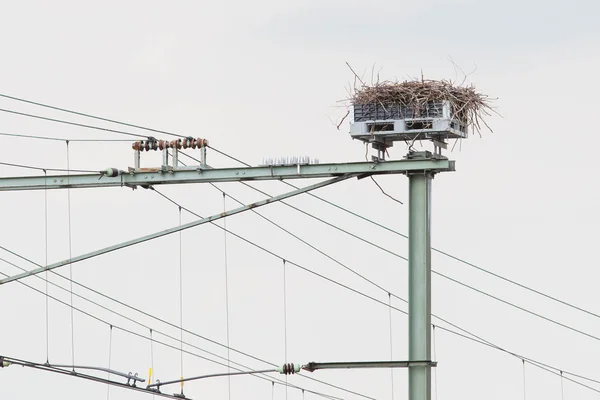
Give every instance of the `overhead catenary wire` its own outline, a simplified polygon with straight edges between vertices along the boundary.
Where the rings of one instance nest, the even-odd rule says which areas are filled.
[[[584,376],[580,374],[569,372],[559,368],[519,354],[503,348],[488,341],[475,338],[469,336],[438,325],[436,325],[436,328],[451,334],[462,338],[505,353],[516,358],[521,361],[525,360],[529,364],[558,376],[562,373],[580,379],[595,383],[600,385],[600,380]],[[600,390],[597,389],[574,379],[565,376],[564,379],[568,380],[598,393],[600,393]]]
[[[581,311],[589,313],[587,310],[585,310],[578,308],[575,306],[575,308],[579,309]],[[542,293],[542,295],[547,296],[547,297],[549,296]],[[592,314],[596,316],[598,316],[592,313],[590,314]],[[568,304],[566,305],[573,306],[569,304]],[[551,298],[550,296],[549,298]],[[560,301],[559,299],[558,301]]]
[[[394,297],[396,297],[400,299],[400,300],[407,301],[403,299],[398,297],[399,296],[394,295]],[[448,323],[449,322],[443,319],[440,320],[444,320],[443,321]],[[467,331],[466,332],[468,333],[472,335],[474,335],[473,334]],[[458,327],[456,328],[463,330],[462,328]],[[256,212],[259,216],[261,214],[257,212]],[[436,386],[437,384],[437,376],[436,378]],[[457,325],[451,324],[452,325],[456,327],[456,326]],[[380,287],[380,289],[386,290],[384,289]],[[391,295],[389,292],[387,293]],[[391,313],[391,309],[390,307],[390,311]],[[436,390],[436,394],[437,396],[437,392]],[[239,200],[235,200],[238,201],[239,203]],[[271,222],[273,221],[268,220]],[[473,336],[477,337],[476,335]],[[269,220],[266,218],[265,218],[265,219]],[[440,319],[439,316],[438,319]],[[277,225],[276,223],[275,225]],[[311,247],[313,247],[312,245]],[[310,244],[309,245],[310,247]]]
[[[77,293],[74,293],[75,296],[106,311],[107,311],[148,330],[149,328],[152,333],[153,330],[146,325],[138,321],[99,303]],[[127,305],[115,299],[105,295],[75,281],[73,281],[74,284],[87,289],[94,293],[102,296],[126,307]],[[204,352],[215,357],[225,360],[225,358],[187,342],[183,343],[188,346]],[[179,342],[179,338],[156,330],[155,332],[176,342]],[[49,297],[57,301],[85,314],[85,312],[75,307],[69,306],[71,305],[49,295]],[[22,267],[0,257],[0,260],[19,269],[24,270]],[[50,284],[68,293],[69,293],[69,289],[50,281]],[[49,271],[57,276],[69,281],[69,278],[53,271]],[[152,344],[154,340],[151,333],[149,339],[151,346],[151,350],[153,353],[153,348]],[[179,329],[179,326],[174,324],[168,324],[171,326]],[[104,320],[101,320],[112,327],[113,325]],[[181,348],[172,347],[180,352]],[[146,313],[143,314],[158,319]],[[36,289],[30,286],[34,291]],[[0,273],[0,274],[5,275],[7,274]]]
[[[93,319],[106,325],[142,339],[148,340],[148,337],[141,334],[115,324],[112,324],[101,318],[77,307],[73,307],[75,311],[77,311]],[[183,350],[184,353],[191,355],[222,366],[227,366],[227,364],[208,358],[187,350]],[[155,342],[173,350],[179,351],[179,347],[158,340],[154,340]],[[333,399],[339,399],[337,397],[306,389],[304,389],[310,392],[321,397]],[[22,281],[17,281],[22,285],[41,294],[44,294],[44,292]],[[48,296],[52,299],[65,306],[70,307],[69,303],[68,303],[53,296]],[[288,385],[283,380],[275,379],[276,383],[282,385]],[[270,381],[274,378],[269,378],[258,375],[252,375],[261,379],[265,379]],[[299,390],[303,388],[295,385],[289,384],[289,386]],[[177,340],[174,337],[164,334],[164,336]],[[233,367],[231,368],[239,371],[243,371],[239,368]],[[374,400],[372,397],[364,396],[365,398]],[[9,276],[1,272],[0,275]],[[190,345],[191,348],[196,346]],[[199,350],[206,351],[201,349]]]
[[[447,324],[466,333],[463,334],[438,325],[436,327],[443,330],[474,341],[507,353],[512,355],[520,359],[524,359],[530,362],[534,362],[551,369],[559,370],[559,369],[532,359],[517,354],[506,350],[483,338],[440,317],[433,314],[433,316]],[[375,298],[338,282],[333,283],[340,285],[355,293],[360,295],[380,304],[407,315],[407,312],[390,305]],[[260,249],[273,256],[283,260],[283,257],[229,230],[230,234]],[[174,204],[181,207],[181,205],[155,189],[155,192]],[[575,377],[592,381],[600,384],[600,382],[574,373],[568,373]],[[200,215],[183,206],[182,209],[200,218]],[[286,262],[290,263],[295,266],[299,266],[298,265],[286,259]],[[405,301],[405,300],[392,294],[393,296]],[[329,278],[322,276],[326,280],[331,280]],[[214,225],[222,229],[220,225]],[[320,275],[309,270],[309,272]],[[299,268],[305,270],[303,266]]]
[[[87,113],[80,112],[35,101],[9,95],[5,94],[0,94],[0,97],[6,98],[12,100],[26,103],[46,108],[68,113],[85,117],[130,127],[163,134],[180,137],[186,137],[186,136],[171,132],[151,128],[138,125],[98,116]]]
[[[372,297],[333,280],[295,263],[293,265],[308,272],[328,281],[335,283],[335,284],[362,295],[381,304],[387,305],[385,303]],[[284,258],[276,254],[230,230],[226,230],[229,234],[277,258],[283,260]],[[154,188],[150,188],[155,192],[168,201],[178,207],[180,207],[187,212],[199,218],[203,218],[202,216],[183,206],[161,192]],[[301,376],[335,388],[341,390],[347,391],[353,394],[363,397],[368,398],[368,396],[362,395],[355,392],[349,391],[338,386],[310,377],[303,375],[299,375]],[[220,229],[224,230],[225,228],[218,224],[211,222],[212,225]],[[395,308],[398,311],[406,314],[405,311]],[[238,350],[230,348],[232,351],[240,353]],[[255,358],[244,353],[243,354],[252,358]],[[259,360],[265,362],[267,361],[261,360]],[[216,343],[211,340],[211,342]],[[276,364],[268,363],[274,365]]]
[[[390,296],[390,300],[391,302],[391,298]],[[21,100],[23,99],[18,99]],[[181,213],[181,208],[180,211]],[[180,234],[181,236],[181,231]],[[67,109],[67,111],[68,111],[68,110]],[[113,120],[113,122],[114,122],[114,121]],[[117,120],[117,122],[118,122],[118,121]],[[285,264],[285,261],[284,262]],[[391,309],[390,310],[391,312]]]
[[[365,276],[350,268],[346,265],[333,257],[329,255],[307,241],[301,238],[297,235],[293,233],[279,224],[275,222],[271,219],[265,216],[256,210],[253,209],[252,212],[260,217],[301,242],[342,267],[355,275],[381,290],[387,293],[389,292],[386,289],[376,283]],[[240,200],[222,191],[218,186],[213,183],[210,184],[220,191],[221,191],[233,200],[239,204],[243,204]]]
[[[537,367],[558,375],[560,374],[554,371],[560,371],[565,374],[568,374],[572,376],[598,383],[600,383],[599,381],[559,369],[529,358],[523,357],[485,341],[473,338],[444,327],[437,326],[438,328],[450,333],[474,342],[499,350],[523,360],[525,360],[529,363]],[[599,393],[600,391],[571,378],[566,377],[564,378],[579,385]],[[81,310],[75,309],[95,319],[106,323],[106,322],[93,315]],[[44,293],[32,287],[21,281],[18,282],[42,294]],[[142,336],[126,329],[115,326],[117,328],[135,335]],[[69,304],[53,297],[50,297],[64,305],[69,306]],[[159,341],[157,342],[171,348],[176,349],[176,347],[167,344]],[[186,351],[187,353],[195,355],[195,353],[190,353]],[[7,275],[0,272],[1,275]],[[314,392],[310,391],[309,392],[314,394]],[[225,366],[227,364],[220,364]]]
[[[587,314],[600,319],[600,314],[588,310],[538,290],[514,280],[508,278],[453,255],[437,248],[431,247],[433,251],[487,274],[540,296]],[[389,227],[339,205],[320,196],[314,193],[309,192],[307,195],[338,209],[346,213],[403,238],[408,239],[408,235],[399,232]],[[250,167],[251,165],[212,146],[210,146],[212,150],[224,156],[245,166]],[[286,181],[281,181],[286,185],[293,188],[298,188],[291,183]],[[255,190],[260,190],[242,181],[241,183]],[[350,233],[350,235],[356,238],[361,238],[356,235]],[[289,206],[287,202],[281,202]],[[407,258],[397,255],[406,260]]]
[[[599,314],[590,311],[577,306],[553,296],[547,294],[478,266],[440,250],[432,247],[432,250],[497,278],[554,301],[592,316],[600,318]],[[90,118],[136,128],[152,132],[165,134],[180,137],[188,137],[175,133],[123,122],[63,108],[54,106],[0,93],[0,97],[4,97],[13,100],[70,113]],[[306,193],[309,195],[343,211],[402,237],[408,238],[408,236],[347,209],[312,193]],[[76,125],[89,128],[103,130],[128,135],[147,138],[147,135],[139,135],[126,132],[111,130],[104,128],[74,123],[67,121],[56,120],[49,118],[4,109],[0,109],[1,111],[58,122]],[[214,151],[234,161],[246,166],[251,165],[212,146],[208,146]],[[296,186],[288,182],[283,182],[287,185],[296,188]]]
[[[104,294],[78,282],[74,281],[73,283],[100,296],[108,299],[167,325],[179,329],[179,326],[136,308]],[[150,329],[148,326],[85,297],[75,293],[75,296],[94,305],[132,322],[146,329]],[[304,375],[299,376],[339,390],[368,399],[373,399],[363,394],[317,379]],[[239,354],[276,367],[278,365],[267,361],[236,349],[232,348],[230,349]],[[227,361],[227,358],[206,350],[185,341],[185,345],[191,347],[218,358]],[[226,346],[207,337],[200,335],[195,332],[183,329],[185,332],[202,339],[222,347]],[[152,331],[177,342],[178,338],[153,329]],[[24,270],[23,268],[7,260],[0,258],[0,260],[19,269]],[[33,261],[27,259],[13,252],[9,251],[12,254],[35,265]],[[57,276],[68,281],[70,279],[54,271],[49,271]],[[67,292],[67,289],[55,283],[51,282],[49,283]],[[231,363],[239,366],[239,367],[248,369],[250,368],[240,363],[232,362]],[[214,361],[195,354],[185,352],[210,361]],[[67,306],[69,305],[53,297],[52,298]],[[87,313],[76,308],[74,309],[86,314]],[[179,349],[173,346],[168,346],[174,349]],[[283,380],[278,380],[278,383],[283,383]],[[163,342],[157,341],[157,343],[164,344]],[[221,365],[227,365],[222,363],[217,363]],[[7,275],[0,272],[3,276]],[[36,290],[35,288],[31,287],[31,289]]]
[[[432,270],[433,273],[447,280],[496,300],[524,312],[580,334],[587,336],[596,340],[600,340],[600,337],[593,335],[537,313],[496,296],[490,294],[440,272]],[[251,211],[290,235],[336,263],[362,279],[383,291],[389,293],[385,288],[347,266],[286,229],[272,220],[264,216],[256,210]],[[404,260],[409,260],[401,255],[383,247],[373,243],[356,235],[350,233],[350,235],[376,247],[379,249]],[[313,217],[333,227],[333,225],[298,208],[286,202],[282,202],[284,204]],[[228,196],[238,203],[243,204],[241,201],[228,194]],[[406,300],[394,294],[391,295],[406,303]],[[434,315],[437,318],[447,323],[448,321]],[[268,195],[268,193],[255,189],[263,194]],[[336,228],[346,233],[349,233],[338,227]],[[220,190],[216,185],[211,183],[215,187]],[[254,186],[246,185],[254,189]]]
[[[459,327],[444,319],[437,316],[435,317],[446,323],[467,333],[467,335],[459,334],[459,335],[476,341],[487,345],[491,347],[500,349],[499,347],[488,341],[464,329]],[[229,233],[251,244],[260,248],[261,247],[234,233],[231,232]],[[161,193],[157,191],[157,192],[170,201],[179,206],[179,204],[175,202]],[[572,375],[583,379],[587,379],[580,375],[574,374]],[[271,251],[265,250],[269,253],[283,259],[282,257],[274,254]],[[386,304],[376,299],[372,298],[371,299],[384,305]],[[394,307],[391,308],[406,314],[407,313]],[[199,216],[188,209],[187,210],[184,206],[183,209],[194,214],[194,215]],[[447,331],[454,332],[446,328],[442,328]],[[516,357],[521,358],[520,355]],[[466,336],[470,334],[472,336]],[[547,365],[548,364],[542,364]]]
[[[70,142],[131,142],[131,139],[96,139],[92,138],[90,139],[68,138],[50,137],[46,136],[34,135],[18,134],[14,133],[0,132],[0,136],[11,137],[26,139],[46,140],[51,141],[57,141],[62,142],[67,140]]]
[[[20,365],[24,367],[31,368],[78,378],[120,387],[124,389],[147,393],[145,394],[153,394],[153,392],[141,387],[124,383],[109,380],[95,376],[68,370],[58,367],[46,364],[37,363],[7,356],[1,356],[6,360],[15,365]],[[158,393],[157,395],[168,398],[177,399],[180,397],[163,393]]]
[[[39,274],[47,270],[59,268],[69,263],[71,264],[76,263],[118,250],[122,249],[162,237],[184,230],[192,228],[208,223],[213,222],[222,218],[242,213],[246,211],[277,202],[300,194],[304,192],[316,189],[349,179],[353,175],[349,174],[342,174],[333,178],[315,183],[298,190],[291,191],[286,193],[231,210],[226,213],[221,213],[197,220],[192,221],[182,225],[174,227],[130,240],[122,242],[74,257],[67,260],[60,261],[44,267],[41,267],[15,275],[0,280],[0,284],[4,284],[25,278],[34,275]]]
[[[473,338],[456,332],[449,329],[440,327],[440,328],[445,330],[446,331],[450,332],[462,337],[472,340],[490,347],[498,349],[513,355],[516,357],[523,358],[523,357],[507,351],[487,341],[479,339],[473,339]],[[587,378],[580,375],[575,374],[571,374],[574,376],[594,381],[593,379]],[[543,364],[538,362],[539,364],[547,366],[547,364]],[[549,367],[554,369],[559,370],[558,369],[554,367]],[[527,360],[531,360],[530,362],[534,360],[529,359]],[[400,311],[402,310],[397,310]]]
[[[53,168],[43,167],[39,167],[28,165],[18,164],[14,163],[0,162],[0,165],[4,165],[6,166],[22,168],[43,171],[50,171],[71,172],[94,173],[98,173],[98,171],[96,170],[67,169]]]
[[[467,262],[449,254],[434,248],[432,250],[452,258],[465,264],[503,280],[562,304],[594,316],[600,318],[600,315],[576,306],[552,296],[546,294],[514,281]],[[181,137],[186,136],[145,127],[108,119],[74,111],[31,101],[6,95],[2,96],[15,100],[22,101],[41,106],[55,109],[92,118],[98,119],[159,133],[163,133]],[[75,125],[89,128],[98,129],[128,135],[142,137],[148,136],[135,134],[82,124],[48,118],[30,114],[17,112],[12,110],[0,109],[0,111],[8,112],[26,116]],[[400,233],[379,223],[376,223],[360,215],[326,200],[312,193],[307,194],[349,213],[403,237],[408,238],[408,236]],[[248,166],[250,165],[213,147],[208,146],[214,151],[244,165]],[[297,188],[296,186],[287,182],[283,182],[290,186]],[[79,172],[97,172],[95,171],[86,171],[80,170]],[[49,170],[57,170],[55,169],[46,169]],[[6,163],[1,164],[8,165]]]
[[[401,301],[408,304],[407,300],[397,295],[392,293],[385,288],[364,276],[340,261],[326,253],[272,220],[255,210],[251,210],[257,215],[264,219],[278,228],[293,237],[329,259],[363,280],[384,292]],[[477,338],[481,338],[480,337],[433,313],[432,316],[443,322]],[[401,258],[406,260],[406,258],[398,254],[380,246],[373,244],[377,247]],[[226,195],[238,203],[242,202],[229,194]],[[211,185],[224,193],[219,187],[212,183]],[[292,206],[288,203],[283,203],[293,208],[297,209],[296,207]],[[268,193],[258,190],[263,194],[269,195]],[[304,210],[298,209],[300,211],[304,213]],[[187,208],[186,211],[191,212]]]
[[[507,305],[531,315],[576,333],[598,341],[600,341],[600,337],[570,326],[566,324],[545,316],[536,312],[530,310],[526,308],[488,293],[443,274],[437,273],[439,275],[451,281],[460,285],[468,288],[480,294],[493,299]]]
[[[360,274],[359,274],[349,267],[300,238],[278,224],[254,210],[252,211],[285,232],[291,235],[336,263],[359,277],[369,283],[373,285],[386,293],[390,293],[389,291]],[[285,258],[265,248],[233,232],[229,231],[232,235],[265,252],[282,260]],[[484,339],[466,330],[435,314],[432,314],[432,316],[445,323],[479,339],[484,340]],[[181,205],[160,192],[157,189],[153,188],[153,190],[172,203],[179,207],[182,206]],[[407,304],[409,304],[407,300],[392,293],[392,296]],[[195,213],[187,208],[183,207],[183,209],[195,216],[202,218],[199,214]],[[331,280],[318,274],[315,274],[318,276],[339,285],[339,282]],[[214,184],[211,183],[212,186],[224,193],[221,189]],[[374,299],[381,304],[387,305],[387,303]],[[227,195],[235,201],[240,201],[229,195]],[[354,291],[352,288],[342,285],[345,288]],[[213,225],[223,229],[222,227],[213,223]],[[369,298],[373,300],[372,296],[365,296]],[[398,310],[406,314],[407,312],[397,309]],[[307,270],[311,273],[315,273],[313,271]],[[364,293],[359,294],[364,295]]]
[[[438,326],[436,327],[447,332],[460,337],[506,353],[515,357],[521,360],[525,360],[530,364],[559,376],[559,370],[561,374],[566,374],[596,383],[600,383],[598,380],[573,373],[549,365],[520,355],[502,348],[489,342],[471,337],[444,327]],[[568,380],[588,389],[600,393],[600,391],[588,385],[586,385],[572,378],[564,377],[564,379]],[[99,318],[84,311],[77,309],[75,309],[97,320],[101,320]],[[18,282],[42,294],[44,293],[28,285],[21,281]],[[159,341],[157,342],[171,348],[176,349],[175,347]],[[69,306],[68,304],[58,299],[51,297],[64,305]],[[135,335],[135,333],[125,329],[117,327],[118,328]],[[7,275],[0,272],[3,275]],[[314,392],[309,391],[310,392],[314,394]]]
[[[17,111],[8,109],[0,108],[0,112],[4,112],[22,116],[24,116],[42,120],[59,123],[74,126],[97,130],[114,133],[130,136],[144,138],[148,138],[148,135],[143,135],[124,131],[84,124],[63,120],[27,113]]]
[[[372,297],[333,280],[304,267],[294,263],[292,264],[308,272],[338,285],[365,296],[370,299],[385,305],[387,304]],[[284,260],[284,258],[247,239],[236,233],[229,230],[225,231],[235,237],[265,252],[281,260]],[[154,188],[151,188],[152,190],[171,203],[191,214],[199,218],[203,218],[202,216],[183,206],[161,192]],[[317,379],[303,375],[299,375],[301,376],[335,388],[341,390],[343,390],[362,397],[369,398],[368,396],[362,395]],[[255,359],[257,358],[227,346],[232,351],[242,354]],[[212,225],[220,229],[225,230],[225,228],[218,224],[211,222]],[[203,338],[221,346],[223,345],[206,338],[202,337]],[[395,308],[393,309],[406,314],[406,311]],[[259,359],[257,360],[262,361],[271,365],[276,365]],[[185,332],[192,334],[189,330]]]
[[[290,260],[286,259],[286,262],[302,270],[327,281],[333,284],[370,299],[387,307],[388,304],[367,294],[361,292],[357,290],[319,273]],[[266,248],[255,243],[236,233],[229,230],[229,234],[236,237],[249,244],[256,247],[269,254],[281,260],[285,259],[284,257]],[[175,204],[178,205],[177,203],[164,194],[153,188],[154,191]],[[202,219],[200,215],[182,206],[184,210]],[[406,314],[406,311],[395,308],[399,311]],[[224,228],[216,224],[212,224],[222,229]],[[0,250],[4,247],[0,246]]]
[[[120,305],[174,328],[179,329],[179,326],[175,324],[155,316],[96,290],[74,280],[74,284],[87,290],[95,294],[110,300]],[[368,399],[373,399],[370,397],[360,393],[305,375],[299,375],[302,377],[319,383],[361,397]],[[75,293],[76,296],[82,299],[143,327],[148,330],[149,327],[137,321],[100,304]],[[276,367],[278,365],[247,353],[234,348],[228,348],[232,351],[244,356]],[[184,329],[186,333],[227,349],[228,347],[216,341],[192,331]],[[227,362],[227,359],[216,354],[186,342],[183,343],[188,346],[204,352]],[[34,265],[39,265],[34,262],[18,254],[0,246],[4,250],[17,257]],[[178,340],[177,338],[155,330],[155,332],[173,340]],[[1,258],[0,260],[22,270],[26,270],[17,265]],[[49,271],[57,276],[68,281],[69,278],[62,275],[54,271]],[[51,284],[66,291],[66,289],[52,282]],[[239,363],[232,363],[244,368],[249,368]]]

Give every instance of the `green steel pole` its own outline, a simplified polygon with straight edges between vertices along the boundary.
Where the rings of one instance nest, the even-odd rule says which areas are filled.
[[[431,253],[430,230],[431,193],[431,184],[433,173],[429,171],[409,174],[409,360],[431,360]],[[431,367],[426,365],[414,366],[409,366],[409,400],[431,400]]]

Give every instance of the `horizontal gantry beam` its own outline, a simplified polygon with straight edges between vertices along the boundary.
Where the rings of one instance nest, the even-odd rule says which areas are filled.
[[[172,184],[221,182],[263,180],[279,180],[309,178],[324,178],[345,175],[355,176],[389,174],[404,174],[425,171],[433,172],[454,171],[454,161],[443,159],[428,158],[424,159],[407,159],[375,163],[371,162],[363,162],[331,164],[272,166],[214,169],[180,169],[172,171],[164,171],[158,168],[132,172],[120,171],[118,175],[112,177],[102,172],[90,174],[17,177],[10,177],[0,178],[0,191],[81,188],[117,187],[130,187]]]

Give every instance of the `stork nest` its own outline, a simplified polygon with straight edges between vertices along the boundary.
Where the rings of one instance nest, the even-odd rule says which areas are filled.
[[[349,98],[350,103],[354,105],[364,104],[381,105],[384,109],[388,106],[395,106],[408,107],[414,110],[426,109],[432,105],[444,101],[450,101],[453,117],[465,124],[480,135],[482,125],[492,131],[484,119],[493,113],[497,113],[491,104],[492,98],[476,90],[473,85],[465,86],[454,85],[451,81],[441,80],[413,80],[415,81],[393,82],[388,81],[376,83],[372,85],[363,85],[354,89],[354,93]]]

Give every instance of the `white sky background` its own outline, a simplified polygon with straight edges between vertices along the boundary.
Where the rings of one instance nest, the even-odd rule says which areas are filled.
[[[311,2],[105,2],[99,7],[72,1],[3,3],[0,15],[1,51],[0,92],[160,129],[206,138],[217,148],[257,166],[265,156],[309,155],[325,162],[363,161],[364,146],[348,137],[346,123],[339,132],[332,123],[346,112],[335,103],[346,96],[345,88],[352,79],[346,60],[369,80],[373,64],[383,79],[414,77],[461,79],[448,57],[470,74],[468,81],[495,97],[503,117],[488,118],[495,131],[465,140],[450,156],[457,161],[457,172],[441,174],[434,179],[433,246],[485,268],[597,312],[596,231],[600,218],[595,153],[599,55],[598,3],[593,1]],[[390,355],[388,309],[287,265],[288,357],[292,362],[387,359]],[[576,373],[596,378],[595,359],[600,343],[551,324],[434,276],[433,312],[509,350]],[[230,236],[228,242],[231,347],[276,363],[284,362],[282,262]],[[179,240],[174,235],[73,265],[73,279],[176,324],[179,320]],[[72,250],[73,256],[178,224],[177,208],[149,190],[112,189],[71,190]],[[442,332],[436,332],[438,399],[521,398],[523,392],[522,365],[519,359]],[[183,232],[184,327],[221,343],[226,342],[223,232],[214,227],[204,226]],[[259,211],[401,297],[407,298],[407,263],[315,222],[278,203]],[[45,297],[13,282],[0,288],[0,354],[45,362]],[[387,296],[249,212],[226,220],[228,228],[296,262],[387,302]],[[44,192],[1,193],[2,217],[0,244],[44,264]],[[433,268],[471,285],[592,334],[600,331],[599,320],[556,305],[434,253]],[[105,385],[13,366],[0,371],[0,398],[106,399]],[[320,190],[316,193],[406,234],[408,209],[383,196],[370,180],[353,180]],[[0,161],[56,168],[66,167],[65,144],[0,137]],[[407,241],[302,195],[289,202],[401,254],[407,254]],[[76,364],[107,366],[110,328],[77,312],[74,320]],[[84,169],[125,168],[133,163],[130,143],[71,143],[71,167]],[[124,138],[114,134],[55,124],[2,113],[0,132],[76,138]],[[145,376],[150,365],[150,342],[114,329],[112,344],[112,368]],[[381,399],[391,399],[390,371],[315,372],[312,376]],[[49,263],[69,258],[67,191],[48,192]],[[222,194],[208,185],[158,188],[203,216],[223,211]],[[70,309],[50,301],[50,363],[71,362]],[[526,399],[561,399],[560,378],[526,366]],[[271,383],[252,377],[231,379],[231,398],[271,399]],[[155,377],[164,381],[179,378],[179,352],[154,344]],[[185,384],[185,394],[192,398],[227,399],[227,378]],[[393,358],[407,359],[407,316],[393,313]],[[178,331],[75,287],[77,292],[134,318],[154,329],[178,337]],[[114,324],[148,336],[148,331],[75,297],[74,305]],[[104,126],[109,125],[2,99],[0,107]],[[184,356],[184,376],[221,372],[225,368],[188,355]],[[406,201],[408,182],[403,176],[377,178],[390,194]],[[238,183],[219,186],[247,204],[263,197]],[[294,376],[289,382],[347,399],[358,397]],[[564,381],[565,399],[593,399],[599,394]],[[395,371],[395,399],[407,399],[407,371]],[[112,388],[109,399],[144,399],[149,395]],[[183,340],[224,356],[226,351],[189,334]],[[266,366],[232,352],[232,360],[256,369]],[[209,152],[209,164],[230,167],[234,162]],[[1,176],[36,174],[29,171],[0,166]],[[275,194],[286,190],[286,186],[273,182],[256,185]],[[159,153],[142,158],[147,166],[159,164]],[[69,302],[69,295],[51,286],[49,293]],[[13,275],[19,270],[0,262],[0,272]],[[405,146],[391,148],[392,158],[402,158]],[[4,257],[30,270],[33,266],[3,253]],[[289,388],[288,399],[302,399],[302,392]],[[275,386],[275,399],[285,399],[284,388]],[[44,290],[40,279],[30,278],[24,281]]]

